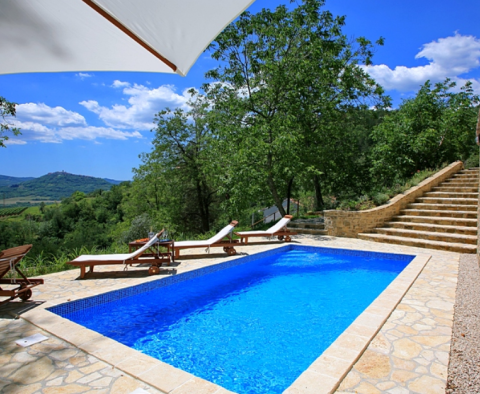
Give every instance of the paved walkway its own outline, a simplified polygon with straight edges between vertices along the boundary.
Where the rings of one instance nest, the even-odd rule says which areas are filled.
[[[459,254],[453,253],[376,243],[355,239],[307,236],[297,236],[294,241],[300,244],[409,254],[426,253],[433,255],[423,271],[339,387],[338,392],[361,393],[444,393],[451,337]],[[33,299],[37,302],[12,302],[8,305],[0,308],[0,389],[2,393],[42,394],[65,393],[130,393],[139,388],[153,394],[161,392],[151,386],[80,350],[71,344],[44,331],[21,318],[22,312],[43,302],[42,307],[77,299],[157,279],[158,276],[147,276],[145,267],[134,267],[125,272],[118,267],[100,267],[96,273],[86,280],[76,280],[79,269],[45,276],[45,285],[35,288]],[[214,249],[211,255],[201,254],[196,257],[188,254],[181,256],[177,271],[183,272],[232,259]],[[26,349],[15,345],[14,340],[40,332],[50,339]],[[279,243],[264,243],[236,249],[243,254],[250,254],[284,245]],[[206,383],[204,393],[220,394],[228,391]],[[189,391],[187,386],[174,389],[175,394]],[[11,313],[20,315],[20,319],[12,319]]]
[[[416,281],[371,343],[363,355],[340,385],[339,392],[346,392],[368,394],[386,393],[399,394],[417,393],[428,394],[445,393],[453,321],[453,310],[458,269],[459,255],[441,255],[432,251],[432,258]]]

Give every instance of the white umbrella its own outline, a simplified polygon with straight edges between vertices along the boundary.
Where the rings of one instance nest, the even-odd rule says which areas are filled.
[[[90,71],[136,71],[186,74],[203,51],[220,32],[255,0],[0,0],[0,74],[35,72]]]

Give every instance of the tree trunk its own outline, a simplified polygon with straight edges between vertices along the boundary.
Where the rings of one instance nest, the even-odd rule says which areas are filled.
[[[154,184],[155,203],[156,209],[158,212],[160,209],[160,204],[158,196],[158,191],[157,184],[156,182],[152,183]]]
[[[280,198],[278,194],[277,189],[273,180],[272,168],[273,166],[273,156],[271,152],[267,152],[267,183],[273,198],[274,202],[280,213],[282,217],[286,215],[285,210],[283,207],[283,202]],[[270,129],[269,134],[269,143],[271,144],[273,143],[272,132]]]
[[[269,173],[267,177],[267,182],[275,204],[279,211],[282,217],[286,215],[285,209],[283,208],[282,201],[278,194],[276,187],[274,183],[272,175]]]
[[[293,175],[288,184],[287,191],[287,214],[290,215],[290,206],[291,192],[293,184],[294,176],[293,178]]]
[[[318,211],[323,210],[324,206],[323,196],[322,196],[320,180],[318,175],[314,175],[314,179],[315,197],[315,210]]]
[[[207,232],[209,231],[208,210],[208,208],[206,212],[204,202],[202,186],[199,180],[197,180],[196,184],[197,194],[198,206],[200,217],[201,217],[202,229],[203,232]]]

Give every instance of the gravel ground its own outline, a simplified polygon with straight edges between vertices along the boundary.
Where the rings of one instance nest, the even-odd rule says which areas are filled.
[[[467,394],[480,393],[480,271],[476,255],[467,255],[465,254],[461,256],[460,261],[454,313],[454,322],[446,393]]]

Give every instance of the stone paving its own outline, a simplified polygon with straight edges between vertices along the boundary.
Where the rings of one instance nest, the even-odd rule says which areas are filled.
[[[74,346],[36,327],[22,319],[12,319],[0,314],[0,328],[1,332],[0,347],[0,392],[6,394],[56,394],[65,393],[126,394],[140,388],[151,394],[160,394],[161,392],[132,377],[125,374],[93,356],[86,354]],[[50,339],[26,348],[15,345],[16,340],[38,333],[46,335]]]
[[[431,258],[420,275],[341,384],[337,392],[360,393],[444,393],[449,354],[459,255],[455,253],[376,243],[355,239],[300,235],[293,240],[300,244],[387,252],[432,254]],[[44,394],[63,393],[130,393],[140,387],[152,394],[163,392],[101,360],[79,349],[70,343],[54,336],[23,319],[24,310],[52,305],[158,279],[160,276],[148,276],[145,267],[134,267],[125,272],[119,267],[101,267],[87,280],[77,280],[79,269],[44,276],[45,285],[34,288],[33,302],[12,302],[0,309],[0,393],[40,393]],[[217,252],[207,255],[194,250],[196,257],[185,252],[185,256],[180,256],[180,264],[174,267],[179,273],[235,258]],[[46,335],[50,340],[25,348],[17,347],[15,340],[36,333]],[[280,243],[258,243],[236,249],[242,254],[250,254],[284,245]],[[229,393],[217,386],[205,384],[203,390],[190,391],[186,384],[169,392],[176,393]],[[20,315],[19,319],[12,319],[11,313]],[[160,273],[167,276],[167,269]]]
[[[385,392],[394,394],[415,393],[429,394],[445,392],[453,321],[453,310],[455,295],[459,256],[434,256],[393,313],[340,386],[339,391],[367,394],[373,394]]]

